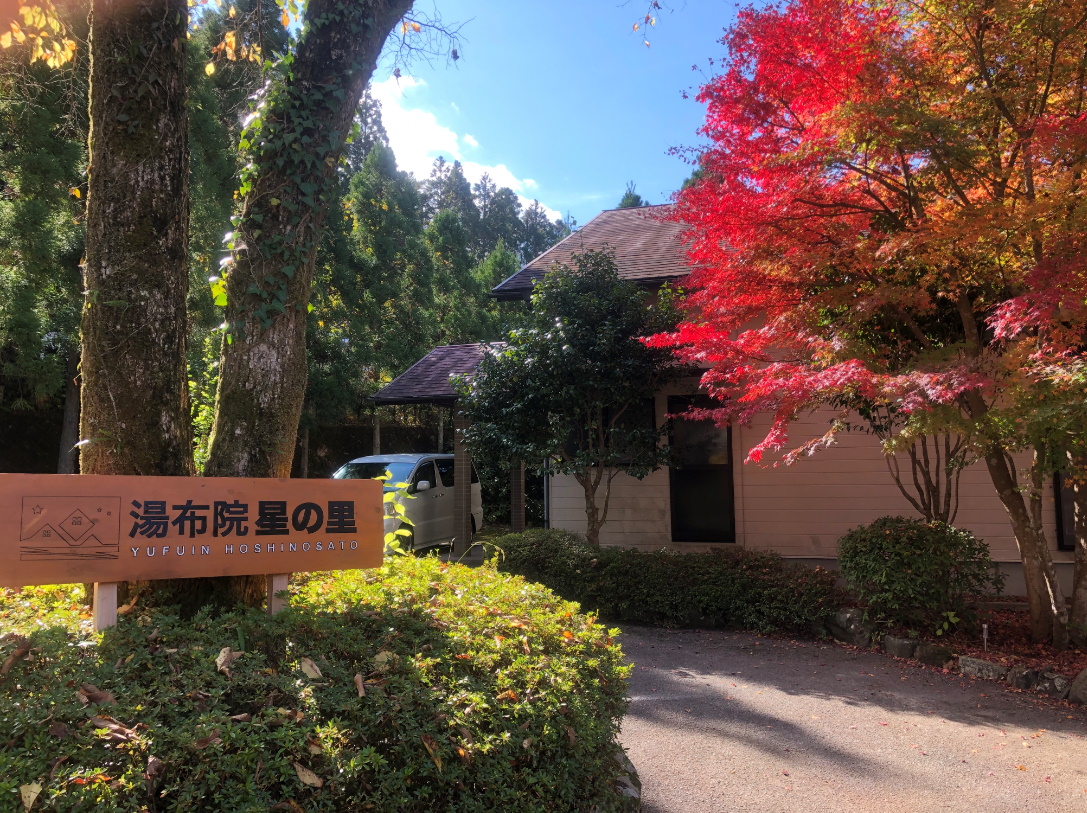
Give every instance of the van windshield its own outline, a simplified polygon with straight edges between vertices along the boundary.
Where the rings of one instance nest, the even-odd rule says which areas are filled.
[[[354,462],[346,464],[333,475],[333,479],[375,479],[382,476],[387,470],[391,475],[385,486],[386,490],[391,490],[394,483],[408,481],[415,463],[409,462],[375,461],[367,461],[365,462]]]

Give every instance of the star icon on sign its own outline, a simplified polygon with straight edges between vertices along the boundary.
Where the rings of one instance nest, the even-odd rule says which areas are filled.
[[[44,507],[39,505],[37,505],[32,508],[33,513],[36,515],[40,515],[44,509]]]
[[[97,513],[101,513],[102,511],[102,507],[101,509],[100,507],[96,509]]]

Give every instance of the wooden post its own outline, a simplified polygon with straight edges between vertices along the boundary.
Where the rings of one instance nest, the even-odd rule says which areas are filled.
[[[444,434],[445,412],[445,407],[438,405],[438,431],[436,452],[440,453],[444,453]]]
[[[93,621],[95,631],[100,631],[108,627],[116,625],[118,605],[117,590],[117,582],[96,583],[94,585],[93,606]]]
[[[373,416],[372,454],[376,455],[380,454],[381,440],[381,427],[379,413],[379,408],[375,404]]]
[[[277,597],[276,594],[288,589],[289,574],[271,574],[267,576],[267,610],[268,614],[275,614],[287,607],[288,601],[285,599]]]
[[[458,560],[471,549],[471,458],[463,440],[464,433],[470,424],[458,409],[454,414],[454,520],[455,538],[452,550],[453,557]]]
[[[523,460],[512,460],[511,465],[511,531],[520,532],[525,530],[526,526],[525,508],[526,504],[525,485],[525,468]]]

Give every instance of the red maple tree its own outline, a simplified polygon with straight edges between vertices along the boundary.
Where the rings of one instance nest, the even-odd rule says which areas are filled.
[[[652,341],[673,346],[682,358],[708,366],[702,384],[722,402],[712,418],[742,422],[761,412],[776,416],[771,431],[748,455],[752,461],[788,446],[787,425],[798,413],[831,403],[887,404],[918,421],[941,422],[967,434],[1008,512],[1023,560],[1034,637],[1066,644],[1069,624],[1087,625],[1087,545],[1079,534],[1072,616],[1059,586],[1043,524],[1042,495],[1046,477],[1066,451],[1078,452],[1073,427],[1084,426],[1083,373],[1087,268],[1082,257],[1087,140],[1084,98],[1087,7],[1083,2],[988,0],[973,5],[941,0],[792,0],[779,8],[743,11],[724,39],[730,53],[723,72],[701,88],[709,147],[699,154],[699,180],[678,195],[677,214],[689,227],[691,265],[687,319],[675,332]],[[827,438],[784,452],[787,463]],[[1034,464],[1022,470],[1013,454],[1031,452]],[[1061,431],[1052,431],[1054,413],[1062,415]]]

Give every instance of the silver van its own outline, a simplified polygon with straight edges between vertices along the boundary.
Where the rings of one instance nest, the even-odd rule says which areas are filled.
[[[450,454],[389,454],[360,457],[346,463],[332,475],[332,479],[375,479],[389,473],[384,490],[391,491],[395,483],[405,482],[409,484],[407,491],[415,498],[404,500],[405,514],[411,522],[412,537],[406,546],[417,551],[430,547],[451,545],[456,534],[454,524],[454,456]],[[473,466],[471,480],[471,525],[473,535],[483,527],[481,486]],[[400,522],[390,504],[386,503],[384,523],[386,534],[399,529]]]

